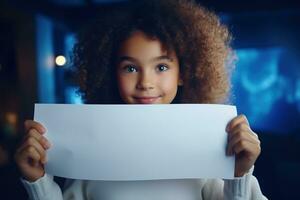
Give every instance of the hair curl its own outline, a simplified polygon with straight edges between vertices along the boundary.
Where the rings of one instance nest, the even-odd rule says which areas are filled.
[[[179,87],[178,94],[173,102],[180,103],[223,103],[227,101],[229,92],[231,87],[230,82],[230,71],[228,68],[231,59],[232,51],[229,45],[231,38],[226,26],[222,25],[216,15],[192,1],[188,0],[143,0],[130,2],[121,8],[112,10],[107,14],[102,15],[79,34],[78,41],[74,48],[73,55],[73,64],[75,68],[80,87],[79,91],[86,103],[122,103],[117,87],[115,75],[115,60],[117,51],[124,40],[125,40],[134,32],[138,30],[143,32],[151,38],[160,40],[164,47],[168,50],[174,50],[179,60],[180,68],[180,75],[183,80],[183,86]]]

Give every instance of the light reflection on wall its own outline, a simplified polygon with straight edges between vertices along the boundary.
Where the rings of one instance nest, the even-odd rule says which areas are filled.
[[[36,50],[37,60],[37,67],[38,79],[37,77],[38,85],[38,91],[39,103],[55,103],[55,93],[54,70],[54,64],[53,60],[54,56],[53,41],[53,33],[52,35],[53,27],[53,22],[49,18],[42,15],[36,15],[36,46],[37,52]]]
[[[77,104],[83,104],[83,101],[81,97],[77,92],[78,91],[78,87],[70,85],[66,85],[65,88],[65,93],[66,103]],[[69,61],[70,59],[71,61],[72,50],[76,42],[76,38],[75,35],[70,33],[65,36],[65,54]],[[68,63],[68,67],[71,67],[71,62]]]
[[[76,87],[69,87],[71,86],[65,88],[66,103],[75,104],[83,104],[83,101],[81,97],[77,92],[78,88]]]
[[[237,106],[239,113],[245,113],[250,122],[255,129],[277,132],[285,132],[291,130],[299,129],[300,127],[299,123],[291,125],[291,121],[300,119],[300,79],[299,58],[294,57],[292,60],[291,54],[287,49],[279,48],[267,48],[263,49],[241,49],[237,50],[238,61],[232,78],[234,98],[233,100]],[[294,110],[291,114],[290,110]]]

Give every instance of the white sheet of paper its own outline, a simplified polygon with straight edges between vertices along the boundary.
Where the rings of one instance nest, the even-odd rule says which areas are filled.
[[[45,135],[53,145],[47,152],[48,160],[46,167],[46,172],[52,175],[75,179],[100,180],[144,180],[167,179],[206,178],[219,178],[232,179],[234,175],[234,156],[226,156],[227,134],[225,130],[227,123],[237,115],[236,106],[205,104],[133,105],[81,105],[59,104],[35,104],[34,120],[43,124],[47,130]]]

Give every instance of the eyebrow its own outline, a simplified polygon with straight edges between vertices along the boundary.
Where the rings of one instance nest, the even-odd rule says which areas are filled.
[[[156,57],[152,59],[151,58],[151,62],[155,62],[164,60],[168,60],[169,62],[173,62],[173,58],[170,57],[166,55],[164,55],[162,56]],[[117,63],[119,63],[125,61],[138,62],[138,60],[132,57],[128,56],[120,56],[122,57],[118,58]]]

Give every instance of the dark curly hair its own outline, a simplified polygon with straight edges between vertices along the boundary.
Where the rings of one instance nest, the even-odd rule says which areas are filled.
[[[103,14],[81,32],[78,37],[78,43],[74,46],[73,60],[80,88],[79,90],[85,103],[122,103],[117,87],[115,71],[115,60],[117,51],[124,40],[126,40],[134,31],[141,31],[151,38],[159,40],[167,51],[174,50],[179,60],[180,72],[184,85],[179,87],[177,95],[173,103],[224,103],[228,100],[228,96],[230,89],[230,71],[228,67],[231,59],[232,51],[229,45],[231,39],[226,26],[221,24],[218,17],[213,13],[202,7],[193,1],[187,0],[142,0],[138,1],[131,1],[122,7],[111,10],[108,14]]]

